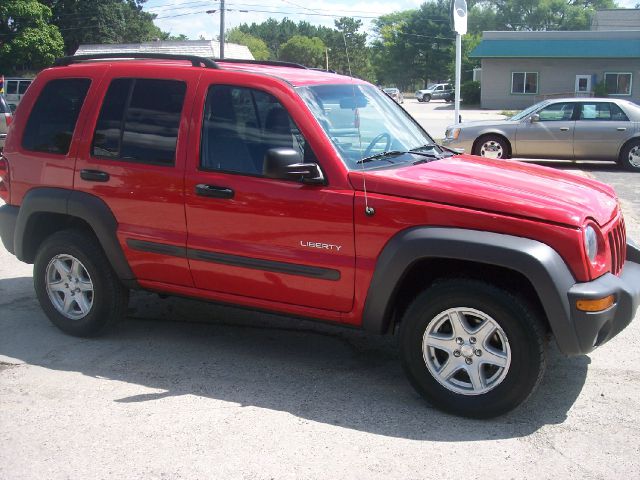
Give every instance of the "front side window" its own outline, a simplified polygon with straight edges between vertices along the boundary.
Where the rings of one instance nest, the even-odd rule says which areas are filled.
[[[66,155],[69,149],[78,117],[91,82],[89,79],[75,78],[53,80],[45,85],[33,107],[25,129],[22,141],[23,148],[27,150]]]
[[[512,77],[511,94],[538,94],[538,72],[512,72]]]
[[[92,155],[101,158],[162,165],[173,165],[175,161],[176,148],[181,115],[187,85],[180,81],[171,80],[123,78],[112,81],[106,94],[97,123],[92,146]]]
[[[22,95],[25,94],[29,86],[31,85],[31,81],[20,81],[18,87],[18,94]]]
[[[201,168],[205,170],[213,170],[259,176],[263,174],[263,164],[265,155],[270,148],[288,148],[297,150],[305,162],[316,162],[315,156],[306,141],[283,105],[272,95],[255,89],[225,85],[212,85],[208,91],[204,113],[201,146]]]
[[[632,73],[604,73],[604,81],[606,88],[607,94],[612,95],[631,95],[632,77]]]
[[[619,106],[613,103],[603,102],[594,102],[592,103],[586,103],[582,104],[582,110],[579,119],[582,120],[619,121],[628,121],[626,114],[621,110]]]
[[[407,151],[425,148],[437,148],[426,132],[392,99],[373,86],[362,84],[336,84],[299,87],[296,90],[333,144],[346,166],[351,169],[359,169],[364,167],[359,162],[364,158],[384,152],[393,151]],[[390,165],[402,161],[399,157],[369,164],[374,168],[384,165]],[[408,155],[404,161],[415,161],[415,157]]]
[[[544,108],[538,112],[540,122],[541,121],[568,121],[572,120],[573,116],[575,105],[574,103],[554,103]]]

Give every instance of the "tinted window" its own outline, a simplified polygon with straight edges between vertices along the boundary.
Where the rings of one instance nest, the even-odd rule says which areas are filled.
[[[583,103],[580,116],[580,120],[591,120],[614,121],[628,121],[627,117],[617,104],[601,102],[596,102],[592,103]]]
[[[30,85],[32,83],[29,81],[22,81],[20,82],[19,83],[18,90],[18,94],[22,95],[22,94],[26,93],[26,91]]]
[[[175,160],[177,138],[186,89],[186,84],[180,81],[148,79],[116,79],[111,83],[104,100],[93,139],[92,154],[99,157],[165,165],[172,165]]]
[[[23,148],[34,151],[62,154],[67,154],[69,149],[75,126],[87,92],[91,83],[90,79],[61,79],[50,81],[43,89],[32,110],[25,129],[22,144]]]
[[[17,94],[18,90],[18,82],[16,81],[7,81],[7,85],[6,92],[8,94]]]
[[[305,161],[315,161],[311,150],[283,106],[272,96],[261,91],[245,88],[217,85],[210,88],[207,97],[204,115],[201,149],[201,167],[210,170],[220,170],[261,176],[264,156],[269,148],[293,148],[299,151]]]

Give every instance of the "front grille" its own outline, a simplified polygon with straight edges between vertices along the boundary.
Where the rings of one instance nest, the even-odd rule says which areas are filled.
[[[621,271],[625,261],[626,255],[626,234],[624,220],[621,215],[618,220],[611,229],[608,234],[608,239],[611,256],[611,273],[618,275]]]

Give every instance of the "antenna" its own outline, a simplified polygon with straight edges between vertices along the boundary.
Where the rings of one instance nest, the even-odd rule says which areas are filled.
[[[366,185],[366,181],[364,167],[364,163],[360,162],[361,169],[363,176],[363,189],[365,205],[365,214],[368,216],[373,216],[375,212],[374,208],[369,206],[368,201],[368,197]],[[346,37],[343,29],[342,33],[349,72],[349,76],[351,80],[352,91],[356,112],[357,114],[357,105],[355,89],[351,68]],[[362,139],[360,127],[359,116],[357,126],[358,135],[360,160],[362,160],[363,153],[362,150]]]

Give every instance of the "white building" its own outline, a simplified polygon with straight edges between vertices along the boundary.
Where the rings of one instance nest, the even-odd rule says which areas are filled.
[[[202,40],[187,40],[183,41],[159,41],[125,44],[100,44],[80,45],[74,55],[90,55],[114,53],[153,53],[187,55],[191,55],[214,59],[219,58],[220,45],[218,41]],[[225,58],[249,60],[253,60],[254,58],[247,46],[231,43],[225,43]]]

